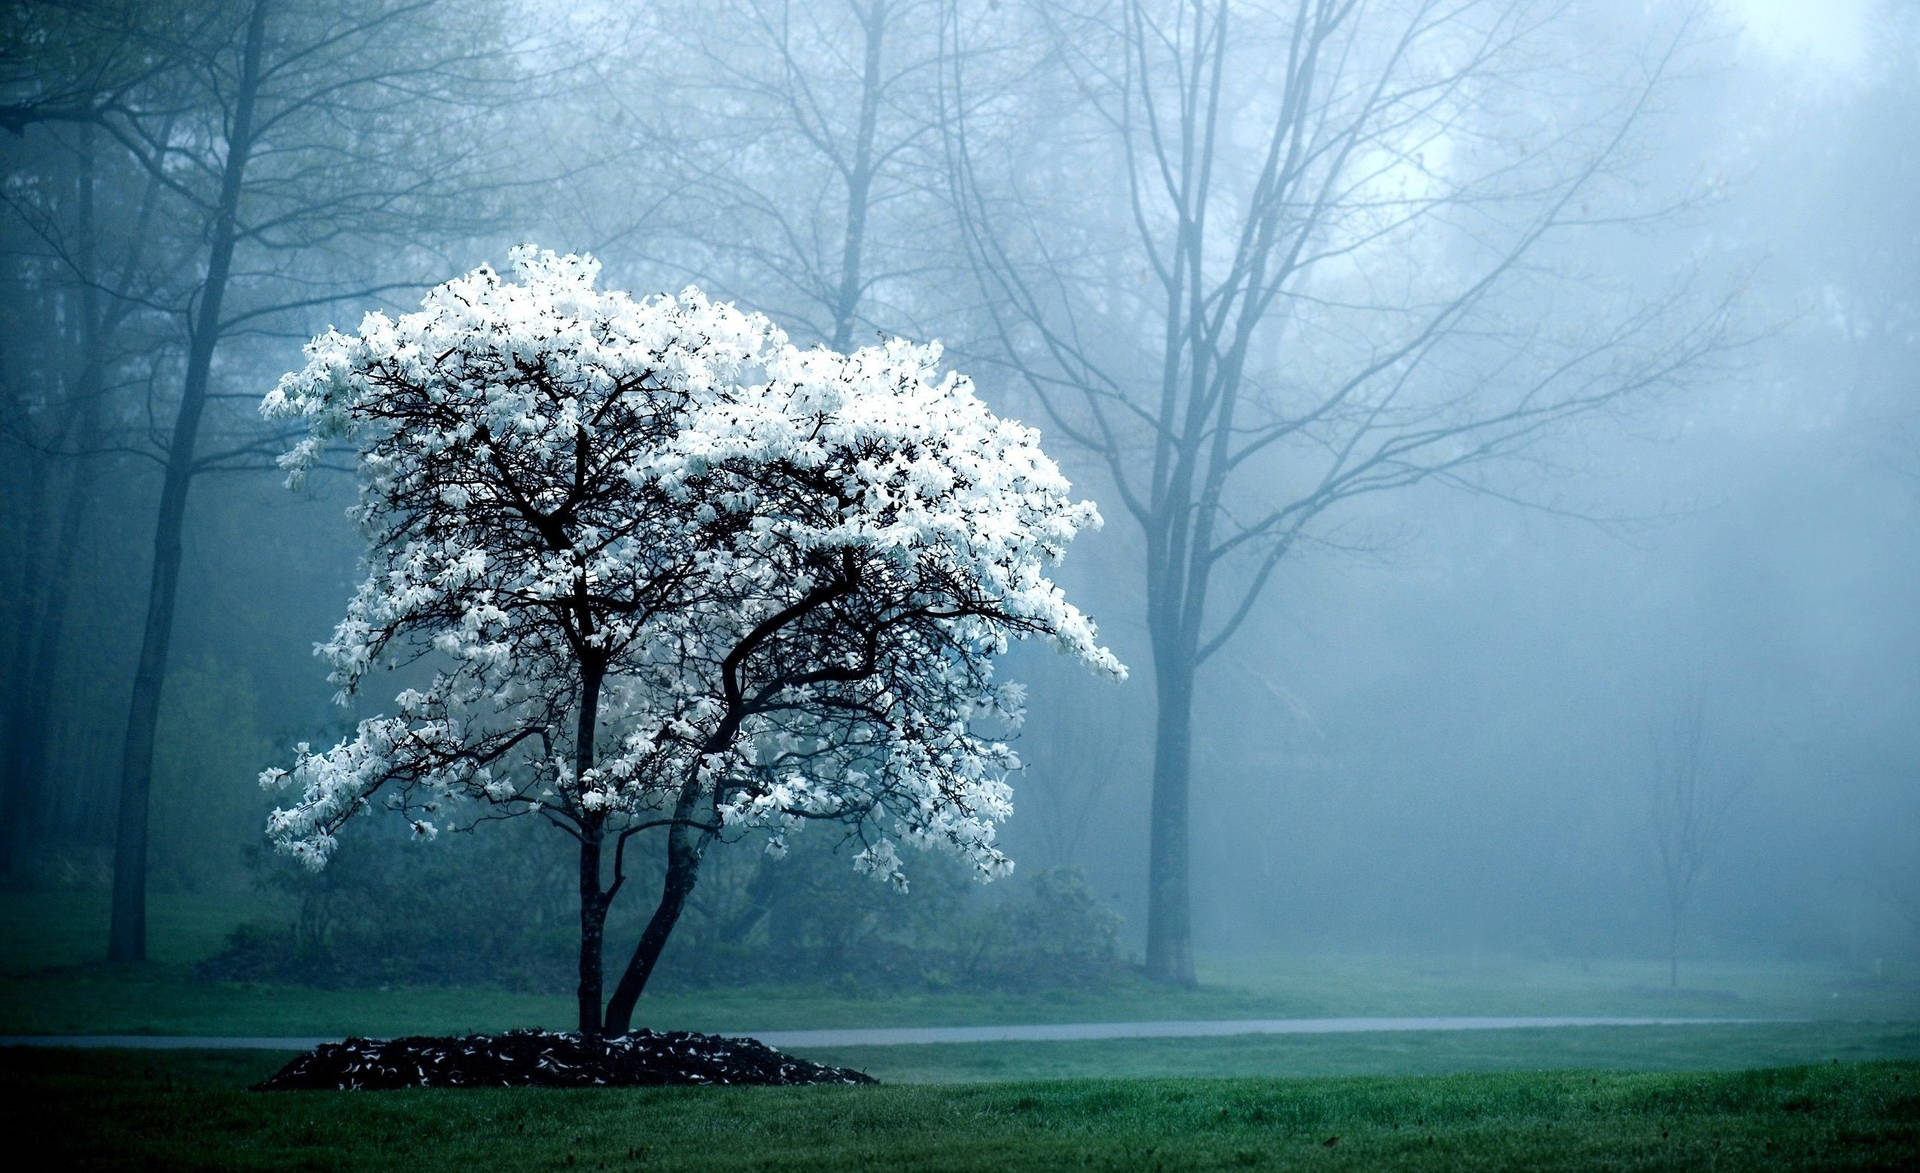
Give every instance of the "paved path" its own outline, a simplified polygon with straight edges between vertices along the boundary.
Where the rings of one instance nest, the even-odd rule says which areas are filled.
[[[1595,1027],[1690,1026],[1750,1023],[1768,1020],[1723,1018],[1639,1017],[1354,1017],[1336,1018],[1045,1024],[971,1027],[920,1027],[753,1032],[753,1036],[776,1049],[914,1044],[1232,1036]],[[161,1049],[309,1050],[332,1038],[114,1035],[61,1035],[57,1036],[0,1036],[0,1046]]]
[[[1613,1026],[1704,1025],[1752,1021],[1736,1019],[1576,1017],[1357,1017],[1347,1018],[1280,1019],[1052,1024],[975,1027],[893,1028],[769,1032],[753,1036],[776,1048],[1018,1041],[1052,1041],[1256,1035],[1326,1034],[1408,1031],[1444,1031]]]

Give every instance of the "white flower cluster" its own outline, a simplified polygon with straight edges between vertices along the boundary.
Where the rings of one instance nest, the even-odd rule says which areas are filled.
[[[895,341],[849,354],[795,347],[765,318],[689,291],[642,300],[595,288],[594,261],[520,248],[511,282],[483,268],[432,291],[418,312],[314,339],[303,368],[284,377],[262,405],[268,417],[304,419],[309,433],[281,462],[295,483],[329,444],[352,443],[363,475],[356,515],[370,539],[367,572],[323,653],[345,698],[375,666],[424,660],[437,672],[341,744],[262,775],[262,785],[299,792],[267,828],[279,847],[321,867],[345,818],[381,806],[403,811],[431,835],[430,812],[542,813],[584,829],[664,821],[714,834],[765,831],[775,852],[808,820],[836,820],[872,833],[855,866],[904,884],[895,842],[952,848],[990,877],[1011,866],[994,845],[994,825],[1010,813],[1011,750],[987,732],[1018,722],[1020,691],[992,683],[992,659],[1014,638],[1038,634],[1103,673],[1125,672],[1045,573],[1077,531],[1098,523],[1026,427],[993,416],[962,376],[939,372],[939,348]]]

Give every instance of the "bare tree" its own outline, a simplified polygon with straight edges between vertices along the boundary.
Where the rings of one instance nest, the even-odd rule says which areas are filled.
[[[8,348],[4,361],[7,404],[0,439],[18,450],[24,470],[15,563],[18,579],[9,585],[14,621],[6,677],[12,683],[4,713],[5,752],[0,755],[0,802],[13,814],[0,837],[0,873],[20,865],[24,843],[37,831],[53,685],[68,620],[71,575],[98,487],[99,471],[85,456],[106,446],[116,382],[130,373],[128,360],[151,359],[150,340],[128,326],[141,309],[138,277],[147,264],[158,183],[137,176],[101,174],[98,128],[83,122],[62,132],[70,148],[61,154],[34,153],[36,178],[0,195],[0,204],[10,212],[16,276],[35,293],[6,307],[7,328],[26,345]]]
[[[127,6],[139,19],[71,30],[64,5],[36,5],[27,16],[69,39],[10,87],[7,126],[86,122],[156,187],[161,203],[152,265],[175,279],[139,294],[140,309],[168,325],[140,425],[119,446],[153,457],[161,472],[146,614],[127,717],[116,833],[110,957],[121,962],[144,959],[147,828],[156,729],[169,658],[190,486],[202,472],[269,466],[281,443],[262,432],[250,409],[259,390],[225,391],[218,385],[242,360],[245,345],[308,336],[311,316],[337,303],[425,283],[413,275],[445,268],[444,260],[421,263],[430,241],[490,227],[488,194],[504,187],[492,171],[488,115],[504,74],[496,11],[461,0],[229,0],[190,6]],[[368,254],[380,254],[385,278],[366,275]]]
[[[596,230],[601,250],[617,244],[659,266],[767,309],[837,350],[869,341],[877,331],[902,332],[927,312],[928,294],[943,287],[928,275],[958,271],[939,162],[938,87],[941,0],[722,0],[654,6],[634,12],[641,61],[603,81],[632,146],[618,174],[624,217]]]
[[[1543,445],[1574,423],[1673,384],[1722,342],[1720,307],[1696,305],[1683,270],[1660,293],[1637,295],[1559,248],[1655,210],[1631,201],[1632,145],[1682,42],[1684,27],[1650,58],[1602,55],[1570,24],[1577,10],[1552,0],[1304,0],[1266,8],[1214,0],[1088,0],[1029,3],[1021,13],[1059,67],[1060,88],[980,94],[965,53],[950,55],[949,165],[974,270],[987,299],[992,346],[1061,431],[1096,457],[1145,539],[1145,596],[1157,710],[1153,766],[1147,970],[1156,979],[1190,985],[1189,792],[1196,674],[1242,630],[1288,553],[1318,539],[1357,500],[1429,482],[1550,504],[1510,474],[1551,472]],[[1004,132],[1026,110],[1025,134]]]
[[[191,41],[191,29],[218,20],[220,14],[212,7],[157,5],[140,0],[98,0],[85,4],[63,3],[58,0],[25,0],[14,5],[0,31],[0,129],[19,135],[35,125],[97,123],[105,110],[132,97],[178,64],[166,47]],[[155,35],[165,28],[171,33],[165,39]]]
[[[18,6],[0,31],[0,125],[10,132],[5,165],[11,180],[0,194],[14,296],[4,306],[8,344],[0,350],[6,405],[0,436],[24,482],[9,519],[17,526],[13,581],[8,583],[13,636],[9,646],[0,799],[13,814],[0,841],[0,870],[14,869],[47,811],[43,783],[55,678],[67,623],[69,580],[101,474],[99,456],[126,454],[111,434],[125,413],[126,392],[159,364],[166,346],[149,322],[166,279],[167,251],[156,246],[156,212],[162,192],[157,175],[141,174],[103,129],[108,112],[160,83],[179,63],[178,48],[205,34],[217,16],[208,10],[155,6],[124,0],[78,5],[36,0]]]
[[[1729,813],[1745,788],[1712,767],[1708,747],[1704,700],[1695,696],[1667,723],[1655,727],[1653,739],[1654,768],[1649,776],[1649,824],[1666,912],[1670,988],[1678,988],[1678,953],[1685,915],[1693,899],[1698,879],[1722,843]]]

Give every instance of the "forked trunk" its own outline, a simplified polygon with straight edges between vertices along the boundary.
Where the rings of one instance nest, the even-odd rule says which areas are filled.
[[[668,843],[668,861],[661,897],[607,1005],[605,1028],[610,1036],[629,1032],[637,1003],[647,983],[696,883],[705,848],[712,836],[705,830],[680,825],[670,832]]]

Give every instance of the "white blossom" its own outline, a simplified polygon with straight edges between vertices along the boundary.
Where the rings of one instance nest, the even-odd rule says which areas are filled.
[[[424,658],[435,673],[338,744],[262,774],[261,785],[298,796],[269,819],[268,833],[283,851],[322,867],[344,820],[379,806],[404,812],[424,838],[479,814],[543,813],[574,826],[616,829],[668,813],[728,838],[760,832],[775,855],[805,822],[826,818],[877,830],[854,866],[904,888],[897,843],[957,851],[986,879],[1012,867],[995,845],[995,826],[1012,811],[1006,729],[1018,721],[1025,694],[993,680],[993,659],[1014,639],[1037,634],[1104,674],[1125,672],[1046,573],[1077,532],[1100,523],[1025,426],[990,413],[965,377],[940,369],[940,348],[896,339],[848,354],[794,346],[769,320],[690,290],[643,299],[599,288],[593,259],[517,248],[512,282],[483,267],[430,292],[416,313],[366,316],[355,333],[323,333],[262,404],[269,418],[302,420],[308,433],[280,460],[292,484],[336,443],[355,449],[362,488],[353,511],[369,541],[364,576],[321,654],[344,698],[358,693],[373,668]],[[579,744],[578,722],[592,675],[599,706],[589,745]]]

